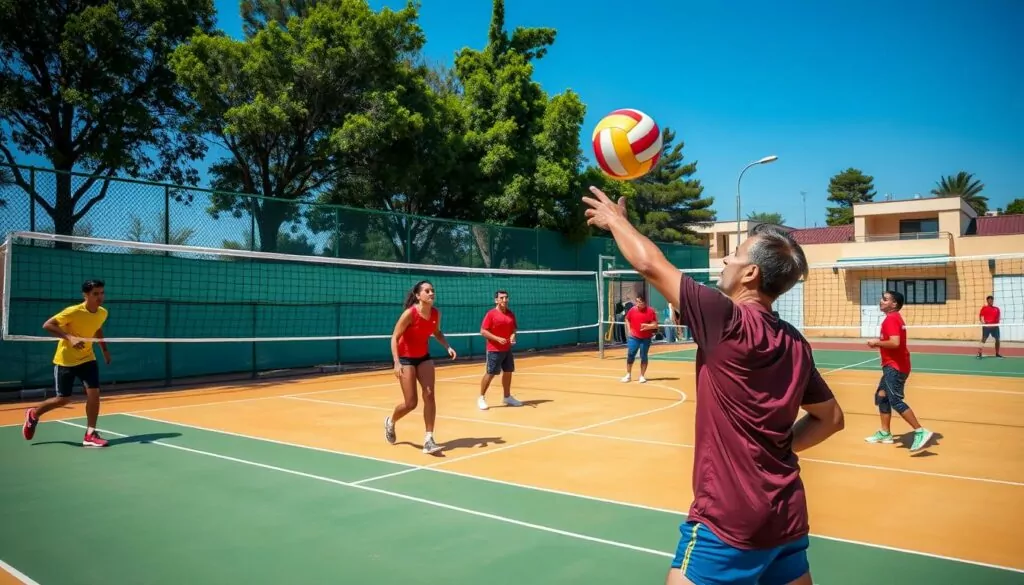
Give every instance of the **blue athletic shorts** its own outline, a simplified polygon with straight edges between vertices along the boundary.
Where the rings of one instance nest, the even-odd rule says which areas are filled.
[[[682,570],[685,577],[693,583],[700,585],[727,583],[731,585],[786,585],[810,571],[806,553],[809,541],[806,536],[787,544],[770,549],[750,550],[737,549],[723,542],[701,523],[685,522],[680,527],[681,537],[671,567]]]

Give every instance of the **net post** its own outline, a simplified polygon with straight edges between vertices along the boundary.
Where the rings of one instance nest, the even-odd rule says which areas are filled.
[[[12,234],[8,233],[3,244],[3,273],[0,279],[0,295],[2,295],[2,305],[0,305],[0,339],[6,339],[9,333],[9,327],[11,276],[11,260],[13,252],[13,241]]]
[[[605,324],[604,305],[604,295],[605,285],[603,273],[605,269],[604,264],[606,260],[613,263],[615,259],[614,256],[598,255],[598,267],[596,276],[597,282],[598,326],[597,330],[599,350],[599,359],[605,358],[604,328]]]

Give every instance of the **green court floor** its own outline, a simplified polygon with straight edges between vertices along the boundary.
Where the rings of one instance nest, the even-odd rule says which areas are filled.
[[[913,371],[917,373],[924,373],[1013,377],[1024,377],[1024,358],[1012,357],[1002,359],[989,356],[979,360],[975,356],[955,354],[923,353],[919,352],[911,355]],[[874,351],[829,350],[815,349],[814,354],[817,367],[822,370],[879,370],[879,353]],[[672,361],[694,361],[696,353],[694,347],[675,351],[656,353],[652,351],[650,359]]]
[[[119,414],[100,418],[112,446],[101,450],[81,449],[82,421],[41,423],[32,443],[22,440],[18,426],[0,428],[0,499],[0,559],[41,585],[229,583],[476,584],[661,584],[679,536],[683,515],[543,491],[371,459],[241,437]],[[813,538],[810,554],[817,585],[905,583],[995,585],[1023,582],[1024,573],[821,538]]]

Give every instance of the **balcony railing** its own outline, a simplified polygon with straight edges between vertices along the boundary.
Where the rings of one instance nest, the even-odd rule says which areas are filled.
[[[944,239],[952,241],[953,235],[948,232],[941,231],[939,232],[914,232],[891,234],[876,234],[856,237],[851,241],[862,242],[878,242],[908,240],[921,240]]]

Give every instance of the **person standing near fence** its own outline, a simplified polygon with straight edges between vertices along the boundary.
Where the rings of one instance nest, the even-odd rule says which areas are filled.
[[[103,280],[88,280],[81,286],[83,302],[66,308],[46,321],[42,327],[59,339],[53,360],[55,396],[26,411],[23,427],[23,436],[27,441],[33,438],[40,418],[49,411],[65,406],[71,399],[74,383],[77,378],[84,387],[87,397],[86,407],[87,429],[82,441],[83,447],[105,447],[109,444],[96,430],[100,405],[99,368],[91,341],[86,339],[97,339],[106,363],[110,365],[111,357],[103,338],[102,327],[108,316],[108,311],[102,305],[105,298]]]
[[[638,383],[646,383],[647,380],[645,376],[648,366],[648,355],[653,336],[659,327],[657,313],[647,304],[644,294],[636,294],[635,303],[625,314],[626,325],[628,330],[627,341],[626,373],[620,382],[630,382],[634,362],[639,352],[641,369]]]

